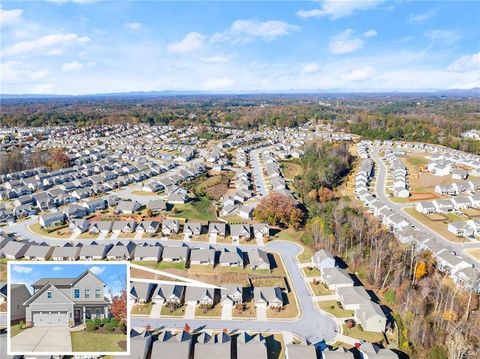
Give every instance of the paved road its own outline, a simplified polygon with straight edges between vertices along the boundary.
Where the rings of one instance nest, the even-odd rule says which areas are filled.
[[[253,176],[254,178],[255,186],[260,197],[266,196],[269,193],[265,185],[262,169],[260,165],[259,157],[261,152],[269,147],[263,147],[263,148],[252,150],[250,153],[250,157]]]
[[[441,247],[455,251],[458,254],[462,253],[464,260],[472,264],[480,265],[480,262],[464,252],[464,249],[471,248],[480,248],[480,243],[469,242],[459,243],[450,241],[430,228],[414,218],[404,211],[402,205],[391,201],[385,191],[385,184],[387,172],[387,168],[379,156],[379,147],[373,147],[372,156],[376,164],[376,180],[375,193],[378,199],[382,202],[389,205],[393,211],[402,216],[407,218],[413,225],[429,234],[435,242],[437,242]]]
[[[280,253],[285,265],[286,270],[290,277],[290,281],[296,294],[301,310],[301,314],[299,318],[295,320],[272,321],[240,320],[233,320],[229,321],[221,320],[209,320],[201,319],[193,320],[162,318],[158,319],[142,318],[138,317],[132,319],[131,323],[132,327],[142,327],[148,324],[153,327],[170,327],[183,328],[186,322],[193,328],[203,327],[204,326],[210,329],[247,330],[264,331],[290,331],[313,342],[317,342],[322,340],[329,341],[334,339],[337,335],[335,322],[327,316],[320,313],[315,307],[305,282],[298,266],[294,258],[300,252],[300,247],[291,242],[281,241],[275,241],[267,244],[267,249]]]

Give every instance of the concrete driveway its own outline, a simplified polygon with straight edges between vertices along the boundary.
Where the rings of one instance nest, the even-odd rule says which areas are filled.
[[[65,353],[72,352],[72,346],[70,332],[68,327],[34,327],[25,330],[11,338],[11,350],[14,352],[36,352],[53,353],[57,352]]]

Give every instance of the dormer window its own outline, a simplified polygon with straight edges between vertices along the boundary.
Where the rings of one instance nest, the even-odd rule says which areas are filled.
[[[74,289],[74,298],[76,299],[80,299],[80,289]]]
[[[47,294],[47,299],[51,299],[52,297],[52,291],[48,291]]]

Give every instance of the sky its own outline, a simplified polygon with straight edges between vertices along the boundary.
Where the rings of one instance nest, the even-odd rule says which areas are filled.
[[[125,287],[127,280],[127,264],[66,264],[62,263],[54,264],[29,264],[25,263],[18,263],[10,265],[10,283],[26,284],[29,291],[33,291],[30,285],[41,278],[55,278],[59,277],[72,278],[76,277],[88,269],[89,269],[107,284],[106,289],[111,289],[114,296],[120,294],[121,289]],[[104,295],[109,296],[107,292]]]
[[[349,1],[327,0],[294,2],[218,1],[145,1],[46,0],[37,2],[21,1],[3,1],[0,10],[1,42],[0,94],[83,94],[140,91],[280,92],[285,91],[403,91],[437,89],[466,89],[480,86],[480,1],[421,1],[353,0]]]

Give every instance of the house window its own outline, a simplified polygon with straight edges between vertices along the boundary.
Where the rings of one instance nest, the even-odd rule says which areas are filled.
[[[74,289],[74,297],[75,299],[79,299],[80,297],[80,289]]]
[[[95,309],[96,317],[100,318],[100,316],[101,312],[99,308],[97,308]]]
[[[84,293],[84,297],[85,299],[89,299],[90,297],[90,289],[85,289]]]
[[[47,298],[50,299],[52,298],[52,293],[53,292],[49,291],[47,293]]]
[[[97,288],[95,291],[95,297],[96,299],[100,299],[101,297],[101,289]]]

